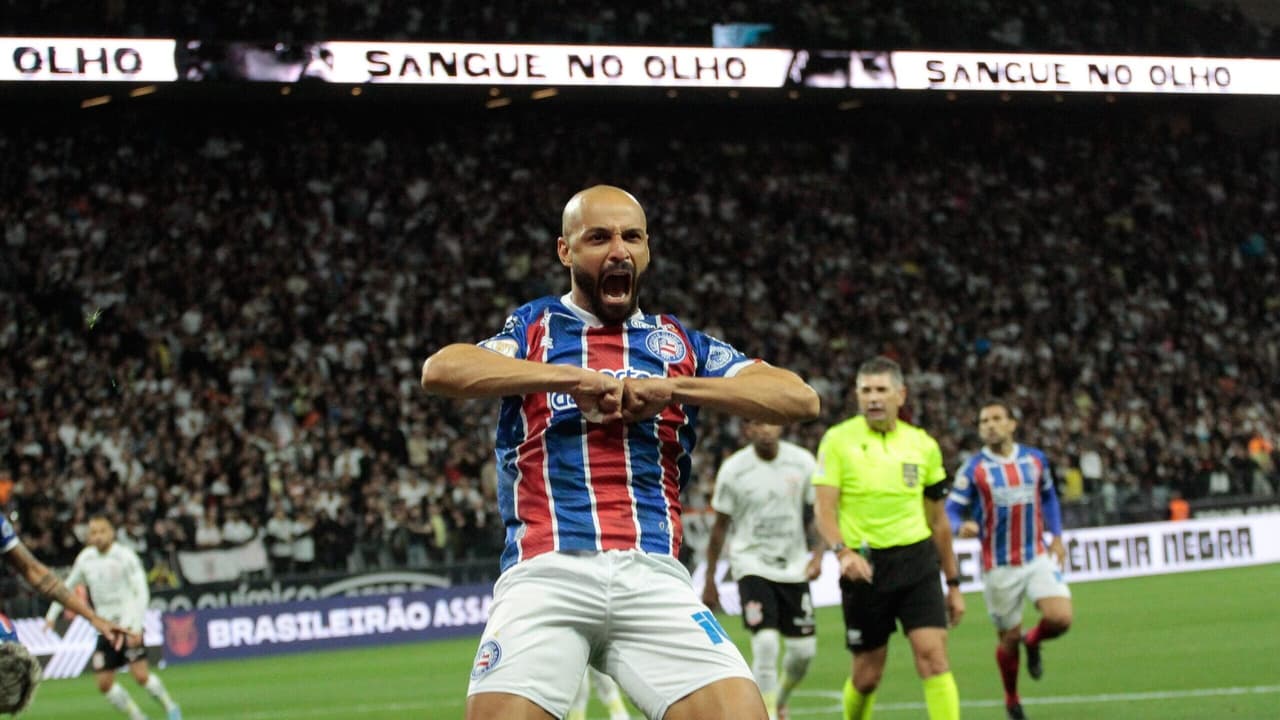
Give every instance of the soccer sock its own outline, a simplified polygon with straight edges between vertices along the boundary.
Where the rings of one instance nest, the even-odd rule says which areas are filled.
[[[854,688],[851,678],[847,678],[843,688],[843,720],[869,720],[875,701],[875,690],[863,695]]]
[[[150,673],[147,681],[144,686],[151,695],[157,701],[168,711],[176,707],[176,703],[172,700],[160,678],[155,673]]]
[[[929,720],[959,720],[960,714],[958,691],[953,675],[949,671],[923,679],[924,692]]]
[[[1000,672],[1005,693],[1005,702],[1007,706],[1020,703],[1020,699],[1017,690],[1017,683],[1019,667],[1019,652],[1016,645],[1012,653],[1007,653],[1002,645],[998,644],[996,648],[996,661]]]
[[[119,710],[127,715],[133,720],[146,720],[145,716],[129,694],[117,683],[113,683],[112,687],[104,694],[107,701]]]
[[[778,701],[778,679],[777,664],[781,641],[779,631],[772,629],[759,630],[751,639],[752,659],[752,672],[760,690],[770,718],[776,718]]]
[[[785,706],[789,701],[790,694],[806,674],[811,661],[816,652],[816,637],[811,636],[800,638],[788,638],[785,644],[786,650],[783,661],[783,671],[781,675],[777,702],[778,706]]]
[[[1043,641],[1052,639],[1062,634],[1062,632],[1055,628],[1046,625],[1045,621],[1042,618],[1039,623],[1026,634],[1025,639],[1026,644],[1033,646],[1037,646]]]

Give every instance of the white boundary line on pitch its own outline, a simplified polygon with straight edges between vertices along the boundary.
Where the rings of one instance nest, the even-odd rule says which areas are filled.
[[[1280,685],[1253,686],[1117,693],[1039,697],[1022,697],[1022,704],[1027,706],[1046,705],[1079,704],[1171,700],[1187,698],[1271,694],[1280,693]],[[921,702],[904,703],[876,703],[876,711],[904,711],[925,709],[925,704]],[[796,690],[794,695],[840,699],[843,694],[836,691]],[[962,700],[961,707],[1000,707],[1005,703],[1002,699],[987,700]],[[814,715],[832,712],[832,708],[800,708],[792,707],[791,715]],[[837,704],[834,709],[841,710]]]
[[[1038,697],[1026,697],[1021,700],[1026,706],[1172,700],[1196,697],[1211,697],[1274,694],[1280,693],[1280,685],[1251,686],[1081,695]],[[268,720],[276,718],[314,718],[342,715],[359,715],[397,711],[402,712],[461,706],[462,702],[457,699],[363,704],[347,706],[333,706],[297,711],[279,710],[261,711],[229,715],[207,716],[207,720]],[[877,711],[918,711],[926,707],[923,702],[900,702],[896,703],[876,703]],[[838,703],[828,707],[793,707],[790,713],[794,716],[828,715],[841,709]],[[795,696],[825,698],[839,700],[842,696],[840,692],[817,690],[796,690]],[[962,707],[1003,707],[1003,699],[985,700],[962,700]]]

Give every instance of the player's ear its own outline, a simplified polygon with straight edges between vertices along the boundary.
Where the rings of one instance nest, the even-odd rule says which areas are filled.
[[[572,263],[570,251],[570,244],[568,239],[563,236],[557,238],[557,254],[563,266],[567,267],[571,267]]]

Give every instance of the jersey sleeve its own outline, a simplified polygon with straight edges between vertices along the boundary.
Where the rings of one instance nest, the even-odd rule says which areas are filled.
[[[1062,535],[1062,524],[1060,503],[1056,491],[1056,486],[1051,466],[1043,452],[1036,450],[1034,456],[1041,467],[1039,492],[1041,497],[1041,509],[1046,529],[1055,537]]]
[[[743,369],[760,361],[749,357],[731,345],[708,334],[685,329],[693,347],[693,351],[697,359],[697,376],[702,377],[733,377]]]
[[[131,629],[141,630],[144,628],[145,614],[150,599],[145,570],[137,553],[131,550],[126,550],[125,554],[127,558],[130,589],[128,607],[122,612],[122,624]]]
[[[7,518],[0,516],[0,553],[7,553],[14,549],[20,542],[19,538],[14,528]]]
[[[962,506],[969,506],[972,502],[975,489],[974,470],[979,460],[976,455],[964,463],[956,473],[951,492],[948,497],[948,504],[953,502]]]
[[[829,430],[823,437],[820,443],[816,460],[815,469],[811,479],[811,484],[817,486],[827,486],[840,487],[843,473],[843,460],[837,441],[832,438],[832,434]]]
[[[923,483],[925,497],[935,500],[942,500],[948,493],[951,486],[947,482],[948,476],[943,464],[941,451],[937,442],[926,433],[925,461],[923,470]]]
[[[805,450],[801,453],[805,469],[805,476],[812,478],[817,469],[817,464],[815,458],[812,453]],[[805,491],[805,504],[810,505],[816,504],[816,491],[812,482],[807,484]]]
[[[481,347],[507,357],[518,359],[526,359],[527,349],[527,332],[530,315],[530,309],[527,305],[518,309],[508,317],[501,331],[477,344]]]
[[[721,464],[716,476],[715,485],[711,502],[711,507],[717,512],[732,516],[735,512],[734,492],[732,488],[733,466],[732,457]]]

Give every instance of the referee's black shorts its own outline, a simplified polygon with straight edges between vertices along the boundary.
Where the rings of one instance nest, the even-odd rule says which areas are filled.
[[[854,582],[842,577],[840,581],[847,647],[854,652],[873,650],[885,646],[899,622],[904,633],[923,627],[947,628],[947,613],[939,575],[939,560],[932,538],[914,544],[871,551],[870,560],[873,567],[873,582]]]

